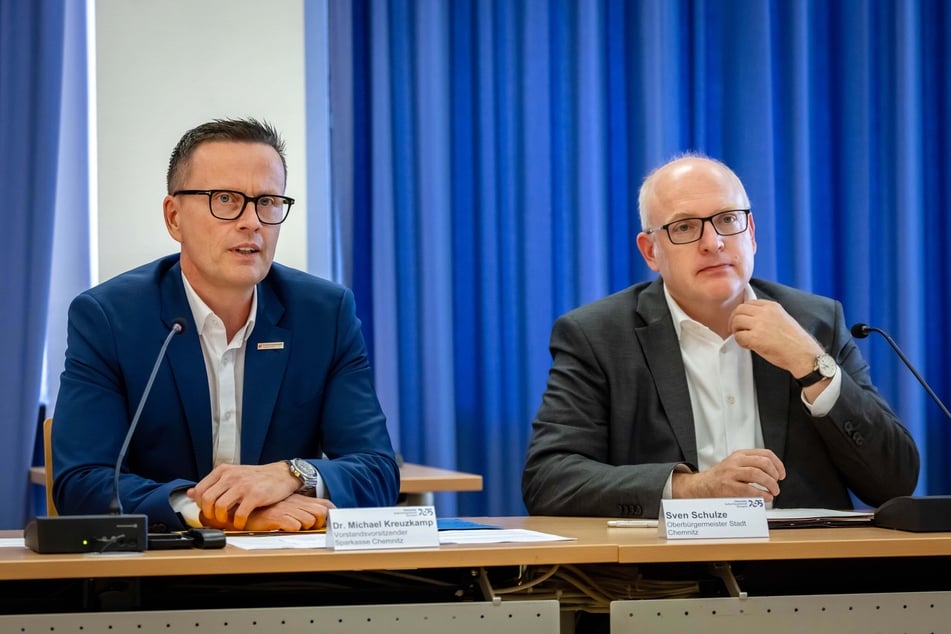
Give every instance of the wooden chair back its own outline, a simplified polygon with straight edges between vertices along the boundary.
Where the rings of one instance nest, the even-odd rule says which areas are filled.
[[[45,467],[45,479],[47,514],[49,516],[54,516],[58,515],[53,499],[53,479],[52,444],[52,418],[46,418],[43,423],[44,459]]]

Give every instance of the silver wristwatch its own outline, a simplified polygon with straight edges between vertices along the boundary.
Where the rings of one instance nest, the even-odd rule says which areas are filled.
[[[292,475],[296,477],[301,483],[301,487],[298,491],[298,493],[309,495],[313,494],[316,490],[317,485],[320,483],[320,476],[318,471],[314,465],[304,459],[298,458],[293,458],[285,461]]]
[[[830,355],[826,353],[822,353],[815,358],[814,367],[812,372],[796,380],[801,388],[805,388],[815,384],[824,379],[834,377],[838,368],[834,358]]]

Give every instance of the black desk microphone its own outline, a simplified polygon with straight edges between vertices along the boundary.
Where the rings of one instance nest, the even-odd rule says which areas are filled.
[[[144,551],[147,547],[148,517],[143,514],[124,514],[120,497],[118,483],[122,465],[137,424],[170,341],[176,335],[184,331],[186,322],[183,318],[176,318],[160,350],[118,455],[114,471],[113,486],[113,498],[110,504],[111,514],[38,517],[28,523],[24,530],[24,541],[29,548],[39,553],[132,552]]]
[[[887,528],[918,532],[941,532],[951,530],[951,496],[900,496],[887,501],[875,512],[873,524]],[[885,331],[862,323],[857,323],[851,327],[851,334],[856,338],[866,338],[872,332],[876,332],[884,338],[949,420],[951,420],[951,413],[928,384],[913,366],[897,344]]]

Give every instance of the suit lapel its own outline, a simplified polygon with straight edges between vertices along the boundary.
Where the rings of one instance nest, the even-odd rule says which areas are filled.
[[[180,264],[175,263],[160,281],[161,291],[161,317],[168,330],[176,318],[185,318],[186,330],[172,341],[167,350],[167,358],[191,436],[195,462],[199,476],[208,472],[212,465],[212,441],[211,414],[207,374],[196,325],[185,294]]]
[[[244,374],[244,387],[242,411],[241,450],[241,464],[259,464],[263,446],[284,377],[289,357],[292,335],[291,331],[277,325],[285,309],[273,292],[267,278],[258,287],[258,313],[253,331],[247,345]]]
[[[659,279],[650,285],[638,296],[636,311],[645,325],[634,327],[660,398],[661,404],[686,461],[696,466],[698,461],[694,423],[686,377],[679,345],[664,294],[662,283]]]
[[[788,372],[771,364],[756,354],[752,353],[754,381],[764,446],[770,449],[782,460],[784,454],[788,423],[788,415],[790,403],[789,376]],[[753,280],[751,284],[758,299],[777,301]]]
[[[787,433],[788,419],[787,415],[790,395],[788,388],[789,376],[788,372],[769,363],[753,352],[753,371],[761,428],[765,447],[770,449],[781,459],[783,458]]]

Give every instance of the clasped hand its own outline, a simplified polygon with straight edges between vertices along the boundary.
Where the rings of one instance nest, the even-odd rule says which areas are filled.
[[[779,482],[786,477],[785,466],[770,449],[744,449],[735,451],[723,460],[709,469],[698,473],[674,473],[671,481],[673,498],[750,497],[760,497],[771,503],[780,492]]]
[[[187,495],[199,506],[202,525],[229,530],[269,531],[273,530],[296,531],[320,528],[325,525],[329,509],[336,508],[330,500],[297,494],[300,483],[290,472],[283,461],[264,465],[220,465],[188,491]]]

